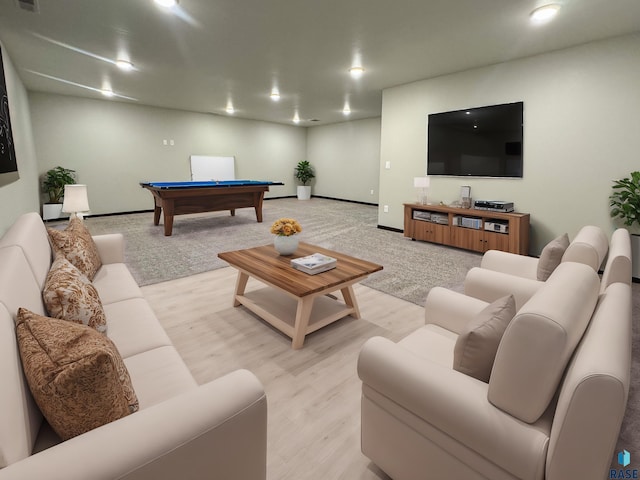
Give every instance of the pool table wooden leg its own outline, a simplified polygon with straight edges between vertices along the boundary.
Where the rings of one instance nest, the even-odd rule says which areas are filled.
[[[154,209],[154,224],[155,226],[159,225],[159,222],[162,208],[156,205]]]
[[[262,211],[262,207],[264,196],[264,192],[257,192],[259,193],[254,193],[254,202],[257,222],[261,224],[263,220]]]
[[[235,216],[235,215],[236,210],[235,209],[231,209],[230,212],[231,216]]]
[[[164,206],[164,236],[171,236],[172,232],[174,213],[174,201],[165,201]]]

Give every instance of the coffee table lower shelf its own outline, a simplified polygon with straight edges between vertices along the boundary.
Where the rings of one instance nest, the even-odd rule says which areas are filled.
[[[355,318],[361,318],[351,284],[340,289],[344,302],[338,298],[325,294],[312,295],[300,298],[272,288],[267,287],[249,291],[235,295],[235,306],[242,305],[257,315],[272,326],[292,339],[292,348],[297,349],[302,347],[306,335],[326,326],[340,319],[350,315]]]

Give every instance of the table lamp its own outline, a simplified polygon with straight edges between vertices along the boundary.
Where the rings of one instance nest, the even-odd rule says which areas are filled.
[[[427,191],[430,185],[430,177],[414,177],[414,186],[418,192],[418,203],[425,205],[427,204]]]
[[[65,185],[64,190],[64,196],[62,212],[71,214],[70,219],[76,217],[82,219],[84,214],[90,210],[88,202],[87,187],[86,185],[78,184],[71,184],[69,185]]]

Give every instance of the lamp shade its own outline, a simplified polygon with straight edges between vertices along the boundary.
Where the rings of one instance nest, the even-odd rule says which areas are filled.
[[[428,188],[430,185],[430,178],[428,177],[415,177],[414,180],[414,187],[417,188]]]
[[[64,192],[64,198],[62,212],[69,213],[86,212],[90,210],[88,202],[87,186],[80,184],[74,184],[70,185],[65,185]]]

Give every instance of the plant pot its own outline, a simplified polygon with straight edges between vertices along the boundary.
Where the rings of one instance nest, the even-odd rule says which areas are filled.
[[[42,214],[43,220],[57,219],[61,217],[62,209],[62,203],[45,203],[42,207]]]
[[[640,235],[636,234],[631,234],[631,240],[632,262],[632,277],[640,280]]]
[[[311,196],[311,186],[298,186],[297,189],[297,198],[300,200],[309,200]]]
[[[285,236],[280,235],[276,235],[274,239],[274,247],[280,255],[292,255],[297,250],[299,242],[299,238],[295,235]]]

